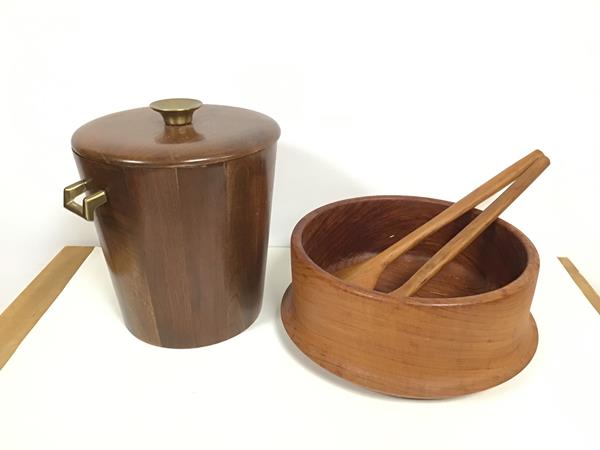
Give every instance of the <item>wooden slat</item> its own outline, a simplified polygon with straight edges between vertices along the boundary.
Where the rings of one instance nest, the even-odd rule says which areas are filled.
[[[2,368],[18,347],[21,342],[57,297],[93,249],[93,247],[83,247],[69,246],[63,248],[10,305],[6,309],[0,316],[0,368]]]
[[[593,306],[598,311],[596,312],[600,313],[600,296],[583,276],[569,258],[565,257],[558,257],[559,260],[571,277],[575,283]]]

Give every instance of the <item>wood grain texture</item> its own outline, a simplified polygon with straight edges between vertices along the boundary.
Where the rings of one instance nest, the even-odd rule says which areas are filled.
[[[502,220],[497,220],[461,253],[411,297],[399,299],[386,294],[405,282],[417,268],[480,213],[473,209],[433,234],[387,267],[374,290],[357,287],[334,276],[338,269],[373,256],[426,222],[452,203],[418,197],[380,196],[346,200],[322,207],[303,218],[294,230],[291,243],[292,263],[292,284],[285,295],[282,305],[282,319],[289,336],[307,356],[331,372],[367,388],[391,395],[415,398],[443,398],[479,391],[496,385],[514,376],[528,364],[537,347],[537,331],[530,308],[539,269],[539,258],[533,244],[518,230]]]
[[[97,209],[95,220],[100,241],[127,326],[134,335],[146,342],[164,347],[183,348],[210,345],[232,337],[250,326],[260,312],[264,279],[276,145],[271,146],[243,157],[214,164],[176,167],[119,166],[75,156],[82,178],[90,179],[90,190],[104,189],[107,193],[108,203]]]
[[[600,312],[600,296],[593,288],[585,278],[579,271],[569,258],[565,257],[557,257],[565,269],[582,292],[599,314]]]
[[[62,249],[52,260],[31,282],[21,293],[5,310],[0,316],[0,368],[3,367],[16,350],[22,341],[54,301],[93,249],[93,247],[80,247],[70,246]]]

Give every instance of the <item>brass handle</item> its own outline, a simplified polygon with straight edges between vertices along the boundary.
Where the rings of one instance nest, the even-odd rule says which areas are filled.
[[[64,207],[74,213],[88,221],[93,221],[94,217],[94,211],[100,206],[108,202],[105,190],[97,191],[83,198],[81,205],[75,202],[76,197],[86,192],[88,188],[89,180],[81,180],[64,188],[64,199],[63,201]]]
[[[150,104],[150,108],[158,112],[162,115],[166,125],[171,126],[177,126],[188,125],[192,123],[194,112],[202,106],[202,102],[193,99],[179,98],[174,98],[172,99],[166,99],[155,101]]]

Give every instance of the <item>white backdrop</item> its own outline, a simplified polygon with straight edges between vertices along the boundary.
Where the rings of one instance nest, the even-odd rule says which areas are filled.
[[[0,128],[2,132],[0,255],[0,311],[62,246],[69,244],[97,244],[94,227],[62,208],[62,188],[78,179],[69,144],[72,131],[89,120],[114,111],[143,106],[159,98],[181,96],[258,110],[277,119],[282,129],[277,165],[270,244],[286,246],[294,223],[307,212],[320,205],[340,198],[373,194],[413,194],[455,200],[530,150],[541,147],[552,160],[552,166],[504,216],[527,234],[542,253],[570,255],[599,289],[600,272],[592,259],[600,250],[600,214],[598,166],[600,153],[600,1],[511,1],[327,2],[258,0],[248,1],[53,1],[1,0],[0,5]]]

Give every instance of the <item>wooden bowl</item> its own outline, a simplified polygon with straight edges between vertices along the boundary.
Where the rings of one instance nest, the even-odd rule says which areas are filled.
[[[428,198],[400,196],[376,196],[345,200],[324,206],[305,216],[294,229],[291,242],[292,268],[292,283],[284,295],[281,314],[286,331],[298,347],[311,359],[334,374],[370,389],[394,396],[429,399],[450,397],[479,391],[499,384],[518,374],[532,358],[537,346],[537,330],[530,308],[539,269],[539,257],[533,244],[517,229],[503,220],[497,220],[461,254],[432,279],[413,297],[398,299],[385,294],[401,284],[426,260],[481,211],[473,210],[442,229],[388,267],[374,290],[361,289],[332,275],[340,268],[376,254],[436,215],[452,203]]]

